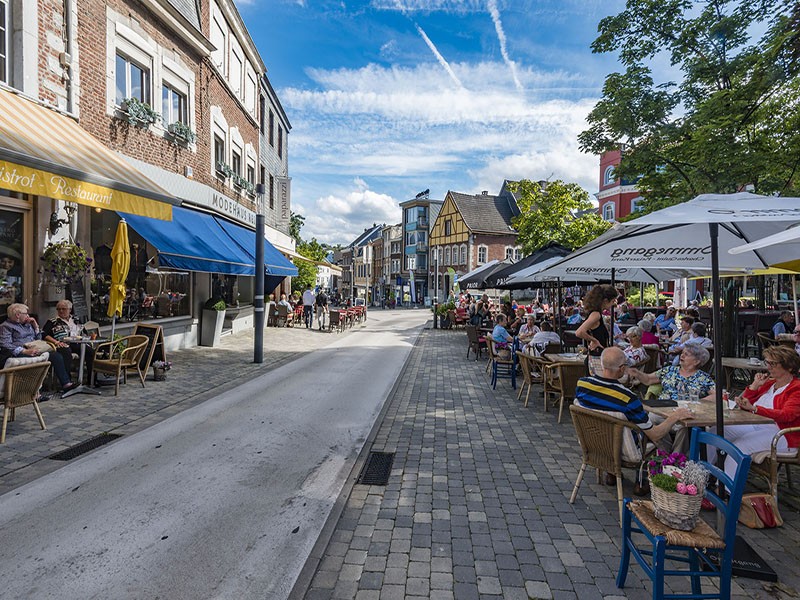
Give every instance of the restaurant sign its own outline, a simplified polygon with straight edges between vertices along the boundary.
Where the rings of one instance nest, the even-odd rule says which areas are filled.
[[[276,215],[276,225],[278,229],[288,231],[291,219],[291,209],[290,190],[291,178],[287,177],[276,177],[278,197],[278,209]]]

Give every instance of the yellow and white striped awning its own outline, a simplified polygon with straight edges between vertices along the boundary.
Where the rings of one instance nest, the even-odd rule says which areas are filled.
[[[0,89],[0,188],[73,202],[89,206],[134,214],[171,221],[172,207],[178,201],[79,126],[73,119],[22,97],[6,89]]]

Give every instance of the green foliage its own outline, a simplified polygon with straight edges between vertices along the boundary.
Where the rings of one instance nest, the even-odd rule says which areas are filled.
[[[315,287],[316,283],[317,265],[313,262],[301,260],[297,260],[295,265],[298,269],[298,275],[292,278],[292,291],[304,291],[307,286]],[[308,242],[299,240],[296,247],[297,252],[313,261],[320,261],[324,260],[328,252],[327,248],[321,244],[314,238]]]
[[[603,221],[590,201],[588,193],[575,183],[566,183],[560,180],[549,182],[544,186],[529,180],[522,180],[510,186],[518,195],[518,203],[521,214],[511,222],[519,233],[518,241],[526,255],[553,241],[572,249],[581,247],[605,231],[610,225]]]
[[[224,300],[220,298],[216,297],[212,297],[207,300],[204,304],[204,310],[224,311],[227,309],[226,304]]]
[[[67,241],[48,244],[44,249],[40,265],[40,271],[50,280],[60,283],[67,283],[80,278],[90,270],[92,260],[80,244]]]
[[[657,305],[657,290],[655,285],[649,285],[644,287],[644,306],[653,306]],[[636,307],[640,306],[640,289],[637,287],[631,289],[626,298],[629,305]]]
[[[126,113],[128,122],[138,127],[146,127],[157,122],[162,117],[148,104],[134,97],[123,100],[123,108]]]
[[[581,150],[597,154],[613,148],[623,148],[623,158],[617,175],[628,181],[636,181],[642,192],[644,213],[690,199],[699,193],[729,193],[752,183],[758,193],[791,195],[800,192],[800,53],[800,39],[796,25],[800,22],[800,5],[782,0],[665,0],[656,4],[650,0],[628,0],[625,11],[600,21],[599,34],[592,47],[595,52],[616,52],[626,71],[607,75],[602,98],[587,117],[591,127],[578,136]],[[655,81],[649,65],[666,60],[681,73],[676,81]],[[760,39],[751,39],[752,32],[762,32]]]
[[[675,477],[661,473],[650,476],[650,481],[652,485],[668,492],[676,492],[676,488],[678,481]]]
[[[301,243],[302,239],[300,233],[305,221],[305,217],[297,213],[291,212],[289,229],[289,233],[292,238],[294,238],[297,243]]]

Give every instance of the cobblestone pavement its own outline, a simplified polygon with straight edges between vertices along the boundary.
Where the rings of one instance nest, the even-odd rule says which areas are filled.
[[[287,328],[270,327],[265,330],[264,363],[253,364],[253,330],[223,337],[219,347],[200,347],[168,352],[167,359],[173,363],[165,381],[154,382],[151,368],[143,390],[136,374],[129,375],[127,385],[120,385],[119,395],[115,397],[113,386],[102,387],[102,396],[76,394],[64,400],[57,397],[40,405],[47,428],[46,432],[41,430],[31,407],[17,409],[16,421],[9,423],[5,445],[0,446],[0,495],[60,467],[66,463],[47,459],[51,455],[106,432],[130,435],[217,395],[285,362],[329,343],[338,335],[351,335],[360,326],[342,333],[321,332],[300,327]]]
[[[585,478],[575,504],[567,503],[581,462],[575,435],[568,414],[559,426],[553,411],[544,412],[536,388],[525,410],[506,380],[499,381],[496,392],[489,387],[484,361],[465,360],[466,337],[463,331],[424,330],[394,391],[371,449],[396,453],[390,480],[387,486],[354,485],[304,596],[309,600],[329,599],[388,600],[419,598],[469,600],[551,598],[650,598],[650,586],[637,565],[632,565],[624,591],[614,586],[620,551],[620,534],[615,488],[599,485],[591,473]],[[800,582],[797,511],[783,504],[784,527],[770,530],[749,530],[740,526],[740,533],[780,575],[782,588],[736,577],[733,592],[743,598],[794,598]],[[678,585],[673,591],[688,591],[688,582]],[[631,494],[632,483],[625,481],[626,496]]]

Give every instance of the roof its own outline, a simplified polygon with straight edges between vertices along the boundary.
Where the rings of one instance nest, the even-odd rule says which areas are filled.
[[[197,31],[201,31],[199,13],[199,9],[195,1],[196,0],[168,0],[169,2]]]
[[[495,196],[485,193],[470,195],[450,191],[448,193],[452,198],[461,216],[469,229],[473,232],[500,234],[507,234],[515,232],[511,224],[512,218],[520,212],[512,195]]]
[[[374,225],[370,228],[367,229],[348,246],[355,247],[359,247],[367,244],[375,239],[381,235],[381,232],[384,225]]]

